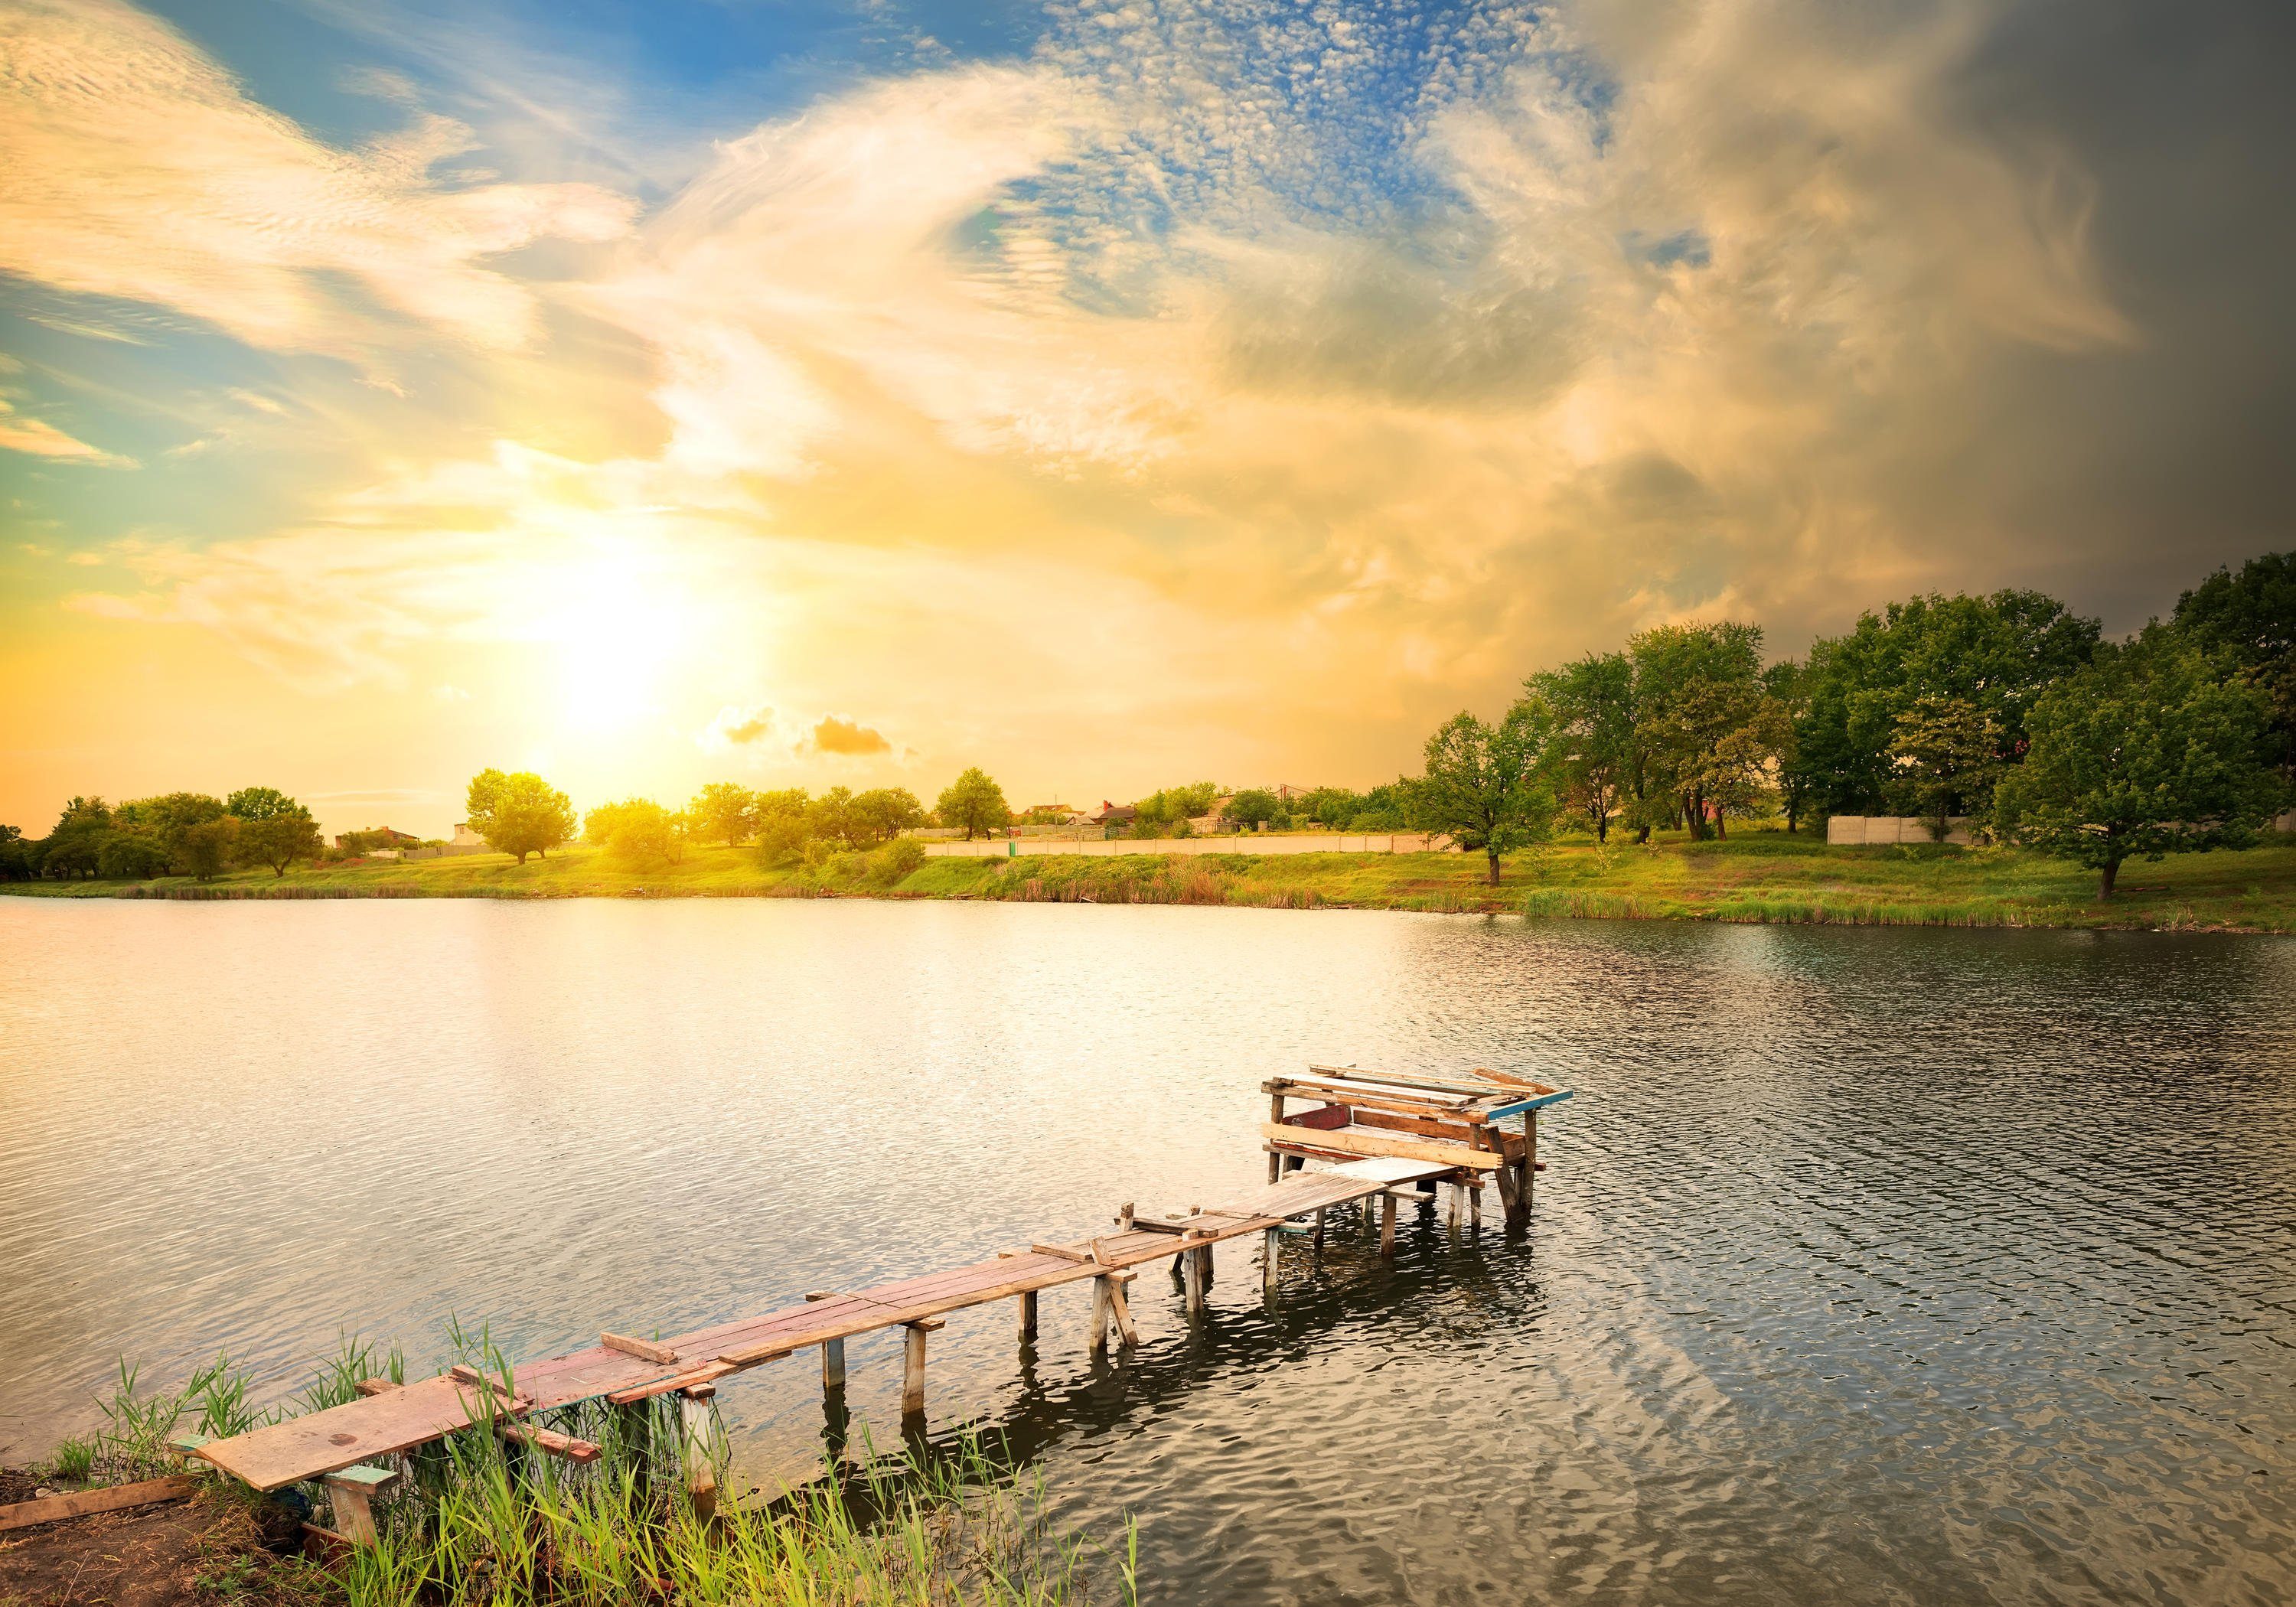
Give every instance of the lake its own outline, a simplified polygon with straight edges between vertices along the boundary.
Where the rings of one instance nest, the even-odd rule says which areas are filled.
[[[2296,940],[2185,936],[1576,923],[1346,912],[776,900],[167,904],[0,900],[0,1459],[22,1462],[79,1428],[122,1352],[160,1378],[224,1349],[284,1390],[348,1328],[435,1363],[449,1310],[526,1355],[705,1321],[1102,1225],[1128,1199],[1146,1212],[1226,1199],[1263,1179],[1261,1078],[1312,1062],[1530,1072],[1579,1091],[1541,1125],[1544,1176],[1529,1238],[1451,1236],[1408,1210],[1396,1264],[1337,1226],[1320,1266],[1295,1252],[1273,1306],[1262,1301],[1254,1240],[1222,1248],[1210,1317],[1193,1331],[1160,1272],[1135,1286],[1144,1347],[1112,1367],[1087,1363],[1083,1285],[1047,1293],[1034,1368],[1017,1367],[1009,1302],[956,1315],[933,1344],[931,1425],[998,1430],[1048,1482],[1059,1521],[1111,1537],[1137,1515],[1148,1601],[1238,1603],[2286,1603],[2296,1572]],[[811,1354],[729,1381],[720,1400],[751,1480],[793,1477],[821,1453],[823,1407]],[[889,1443],[898,1423],[897,1348],[875,1338],[850,1345],[851,1406]]]

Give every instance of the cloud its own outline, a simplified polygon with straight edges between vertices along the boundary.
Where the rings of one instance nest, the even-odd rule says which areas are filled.
[[[809,733],[806,745],[817,751],[841,756],[858,757],[891,752],[891,743],[877,731],[836,716],[827,716],[816,724]]]
[[[0,398],[0,447],[52,459],[109,468],[133,469],[138,466],[134,459],[97,448],[38,420],[20,416],[7,400]]]
[[[769,735],[775,728],[774,709],[762,706],[745,708],[728,705],[720,709],[709,725],[696,737],[697,744],[708,752],[722,752],[755,744]]]
[[[254,346],[348,354],[373,343],[380,329],[327,287],[329,275],[354,282],[379,304],[481,348],[515,348],[531,339],[538,324],[534,291],[480,260],[546,237],[600,242],[622,233],[632,211],[627,200],[590,185],[446,181],[432,169],[471,148],[467,130],[447,119],[418,115],[404,129],[349,152],[318,143],[290,120],[249,99],[231,75],[164,21],[117,0],[24,0],[0,14],[0,51],[11,66],[0,81],[0,268],[68,291],[158,303],[211,322]]]

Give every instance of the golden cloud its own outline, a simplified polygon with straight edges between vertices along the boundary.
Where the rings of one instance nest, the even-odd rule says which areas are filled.
[[[808,745],[817,751],[841,756],[857,757],[891,752],[891,743],[878,731],[837,716],[825,716],[812,727],[808,739]]]

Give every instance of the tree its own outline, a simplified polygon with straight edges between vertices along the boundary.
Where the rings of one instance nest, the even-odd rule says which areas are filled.
[[[1416,815],[1423,828],[1447,833],[1463,848],[1486,853],[1489,883],[1499,883],[1502,856],[1550,835],[1557,808],[1552,775],[1557,755],[1556,717],[1542,698],[1532,695],[1520,699],[1494,727],[1463,711],[1432,734],[1424,747],[1425,774],[1416,789]]]
[[[804,853],[808,835],[809,798],[804,788],[758,792],[752,797],[757,822],[756,834],[759,860],[768,868],[782,868],[798,862]]]
[[[1272,790],[1252,788],[1241,790],[1232,795],[1221,809],[1222,818],[1246,829],[1253,829],[1273,820],[1281,811],[1281,801]]]
[[[91,877],[99,873],[101,850],[112,828],[113,812],[101,796],[75,796],[69,800],[55,828],[43,844],[41,865],[45,875]]]
[[[520,865],[530,852],[546,857],[548,849],[561,846],[573,837],[577,818],[568,797],[529,771],[507,774],[490,767],[472,778],[466,793],[466,813],[470,827],[495,849],[513,854]]]
[[[1694,840],[1725,832],[1726,815],[1753,813],[1764,798],[1778,748],[1786,737],[1783,709],[1761,685],[1761,627],[1738,621],[1707,625],[1659,627],[1636,635],[1628,646],[1635,674],[1636,742],[1643,752],[1635,757],[1645,786],[1637,823],[1646,841],[1650,827],[1664,818],[1682,818]]]
[[[1766,668],[1762,674],[1763,689],[1776,705],[1778,743],[1774,773],[1777,789],[1779,806],[1785,817],[1789,834],[1797,832],[1800,820],[1810,810],[1813,791],[1801,764],[1800,746],[1800,723],[1808,707],[1811,684],[1807,666],[1794,660],[1784,660]]]
[[[7,824],[0,824],[0,880],[15,881],[31,880],[35,873],[31,847],[23,838],[20,828]]]
[[[1904,793],[1929,820],[1933,839],[1942,842],[1954,816],[1972,814],[1973,799],[1989,799],[2004,767],[2000,727],[1985,711],[1966,699],[1927,694],[1897,717],[1895,744]]]
[[[2202,654],[2165,639],[2103,651],[2090,668],[2041,695],[2030,712],[2030,752],[1997,789],[1996,822],[2012,839],[2101,872],[2099,898],[2111,898],[2122,862],[2247,844],[2277,798],[2276,780],[2262,759],[2270,706],[2263,691],[2243,682],[2223,680]]]
[[[842,843],[849,848],[859,846],[858,836],[863,828],[853,814],[854,795],[849,788],[840,785],[830,788],[807,806],[805,816],[806,832],[809,839]]]
[[[2044,691],[2087,664],[2102,639],[2098,621],[2074,615],[2057,600],[2032,591],[2005,590],[1981,597],[1929,595],[1889,604],[1881,614],[1866,613],[1849,635],[1815,643],[1806,668],[1809,680],[1790,744],[1800,785],[1820,813],[1912,813],[1920,810],[1920,778],[1903,762],[1899,719],[1924,700],[1962,700],[1974,706],[1997,729],[1996,775],[2021,760],[2027,744],[2026,715]],[[1990,808],[1990,785],[1960,799],[1963,811],[1981,817]]]
[[[145,832],[115,831],[104,839],[99,851],[98,872],[105,878],[143,880],[167,874],[169,865],[168,857],[155,838]]]
[[[690,828],[690,814],[672,811],[649,799],[635,798],[594,808],[585,816],[585,837],[602,844],[619,856],[634,861],[668,864],[681,863]]]
[[[188,868],[188,834],[198,826],[220,819],[228,813],[225,801],[210,795],[182,791],[128,801],[115,811],[114,829],[146,834],[159,845],[166,858],[166,873],[179,873]]]
[[[1002,829],[1010,824],[1011,811],[1000,786],[977,767],[966,768],[939,796],[935,808],[943,826],[963,830],[966,840],[986,832]]]
[[[1556,670],[1537,673],[1525,682],[1525,691],[1543,698],[1554,713],[1562,743],[1562,779],[1571,804],[1587,817],[1599,841],[1605,841],[1612,816],[1619,812],[1636,748],[1634,663],[1624,652],[1590,653]]]
[[[857,840],[855,847],[870,847],[898,837],[903,832],[923,824],[926,814],[920,801],[906,788],[873,789],[854,796],[849,810]]]
[[[722,782],[706,784],[687,807],[686,814],[693,823],[694,834],[705,840],[717,840],[731,846],[747,842],[758,831],[757,794],[737,783]]]
[[[241,822],[226,814],[185,827],[179,835],[176,865],[203,882],[231,868],[238,859]]]
[[[2264,555],[2250,561],[2235,574],[2222,568],[2178,600],[2170,628],[2264,693],[2268,704],[2267,758],[2279,771],[2287,797],[2296,798],[2296,552]]]
[[[239,851],[247,860],[268,865],[278,878],[295,858],[316,857],[323,845],[317,826],[308,808],[275,788],[257,787],[234,791],[226,801],[226,813],[242,823],[237,834]]]

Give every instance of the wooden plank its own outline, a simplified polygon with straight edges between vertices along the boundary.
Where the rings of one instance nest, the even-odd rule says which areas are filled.
[[[601,1344],[605,1348],[655,1364],[666,1365],[676,1362],[680,1358],[675,1350],[657,1343],[612,1332],[607,1332],[601,1335]]]
[[[598,1445],[570,1435],[519,1423],[503,1425],[500,1431],[504,1438],[580,1465],[594,1463],[601,1457],[602,1450]]]
[[[406,1450],[467,1427],[481,1414],[476,1392],[452,1377],[441,1375],[369,1398],[200,1447],[198,1455],[258,1489],[267,1490]],[[497,1398],[496,1417],[522,1415],[527,1407],[515,1400],[505,1408]]]
[[[196,1488],[195,1481],[188,1475],[169,1476],[102,1488],[52,1496],[0,1507],[0,1532],[94,1514],[189,1498]]]
[[[1491,1110],[1488,1113],[1492,1119],[1536,1111],[1569,1100],[1573,1096],[1575,1090],[1554,1090],[1538,1096],[1511,1103]]]
[[[1313,1134],[1310,1147],[1362,1156],[1382,1156],[1442,1162],[1454,1166],[1490,1169],[1501,1164],[1501,1156],[1486,1151],[1470,1150],[1465,1146],[1354,1127]],[[1289,1143],[1288,1136],[1301,1131],[1275,1124],[1263,1124],[1263,1136],[1278,1145]]]
[[[1475,1146],[1478,1135],[1488,1131],[1483,1127],[1427,1118],[1402,1116],[1358,1107],[1354,1125],[1362,1127],[1398,1132]]]

